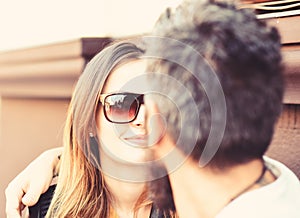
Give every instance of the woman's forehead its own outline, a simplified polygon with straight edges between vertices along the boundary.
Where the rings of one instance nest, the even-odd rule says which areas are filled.
[[[146,72],[146,60],[133,60],[122,64],[118,66],[109,74],[108,78],[105,83],[103,93],[109,93],[118,91],[122,90],[123,91],[127,91],[136,92],[138,88],[138,86],[142,85],[146,85],[147,81],[144,80],[146,80],[146,76],[144,76]]]

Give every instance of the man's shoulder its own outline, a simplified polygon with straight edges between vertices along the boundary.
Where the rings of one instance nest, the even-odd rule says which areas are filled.
[[[272,159],[267,157],[264,157],[265,162],[267,167],[277,178],[275,181],[263,187],[246,193],[242,195],[229,204],[218,214],[217,218],[238,217],[243,217],[272,218],[283,217],[296,218],[300,217],[300,184],[299,180],[296,175],[283,164],[278,161]]]
[[[266,156],[264,156],[264,160],[267,167],[277,178],[277,179],[275,182],[275,184],[285,181],[285,182],[295,184],[296,186],[300,186],[299,180],[298,178],[292,170],[291,170],[285,165],[279,161],[268,157]],[[282,184],[277,184],[280,185],[284,185]]]

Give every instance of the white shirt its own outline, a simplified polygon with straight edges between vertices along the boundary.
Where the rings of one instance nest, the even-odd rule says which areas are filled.
[[[274,182],[255,190],[247,192],[241,195],[222,209],[216,218],[300,218],[300,184],[299,180],[294,173],[281,163],[267,157],[264,157],[265,162],[267,167],[277,178]]]

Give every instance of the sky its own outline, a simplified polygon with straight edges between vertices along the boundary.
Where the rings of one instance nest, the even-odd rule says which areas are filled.
[[[124,36],[145,33],[151,30],[160,13],[164,11],[166,7],[174,7],[179,4],[182,0],[0,0],[0,52],[42,45],[70,40],[82,37]]]

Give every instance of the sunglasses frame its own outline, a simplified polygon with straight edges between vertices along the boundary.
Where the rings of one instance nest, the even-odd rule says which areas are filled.
[[[107,120],[108,121],[112,123],[119,124],[125,124],[133,122],[137,117],[141,105],[144,104],[144,94],[140,94],[128,92],[118,92],[118,93],[100,94],[99,99],[99,101],[103,107],[103,109],[104,115]],[[134,97],[137,102],[137,108],[134,116],[131,120],[122,122],[114,121],[109,118],[106,111],[105,106],[104,108],[106,101],[107,97],[113,96],[115,95],[129,95]]]

